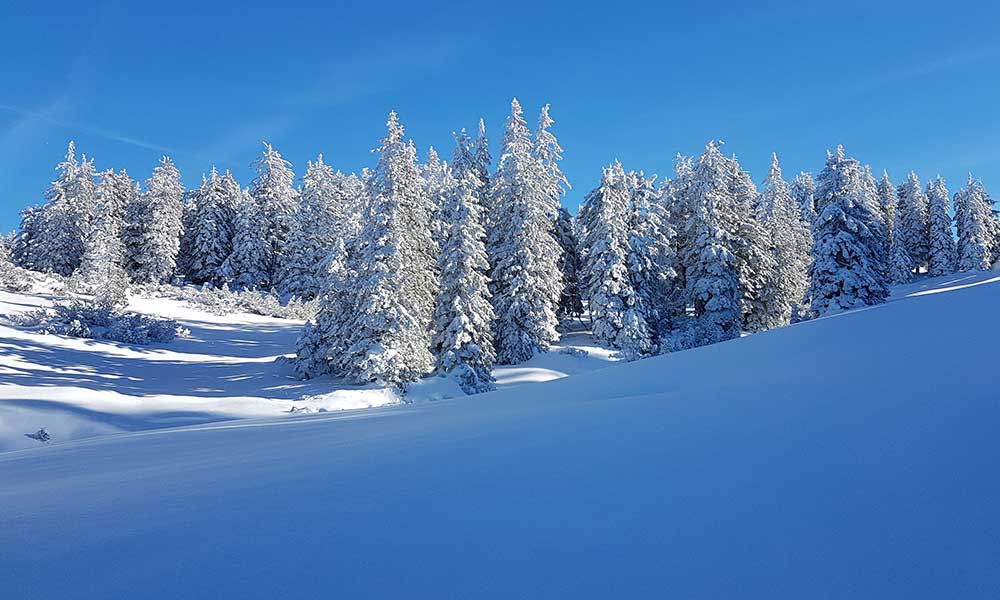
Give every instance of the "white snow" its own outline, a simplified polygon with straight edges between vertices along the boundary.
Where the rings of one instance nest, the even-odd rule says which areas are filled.
[[[255,418],[285,415],[299,418],[288,411],[314,412],[369,408],[400,403],[399,394],[377,386],[349,386],[326,377],[304,382],[296,378],[288,367],[274,363],[277,357],[292,354],[302,322],[247,314],[219,316],[197,310],[183,302],[160,298],[134,297],[129,309],[176,319],[191,331],[190,337],[155,346],[131,346],[105,341],[79,339],[27,332],[4,324],[3,317],[53,303],[54,294],[0,294],[0,451],[38,446],[38,442],[23,435],[44,427],[56,442],[104,434],[243,418]],[[575,332],[550,354],[535,357],[523,366],[497,369],[498,387],[549,380],[605,366],[611,358],[606,350],[589,346],[589,335]],[[428,379],[410,387],[406,398],[415,402],[465,396],[452,380]],[[577,343],[591,355],[585,358],[557,354],[562,347],[576,347]],[[37,288],[51,290],[54,282],[46,281]]]
[[[6,598],[590,598],[995,598],[1000,596],[1000,480],[995,475],[1000,449],[1000,395],[997,384],[1000,283],[992,273],[920,281],[884,304],[709,346],[484,395],[358,411],[216,423],[92,438],[0,454],[0,596]],[[203,346],[207,361],[191,359],[185,367],[233,377],[238,369],[250,374],[244,390],[280,388],[277,377],[258,362],[282,345],[281,323],[253,322],[271,334],[247,335],[219,323],[177,349],[140,351],[162,363]],[[147,371],[133,370],[132,350],[28,343],[4,329],[5,344],[21,345],[22,360],[58,369],[58,376],[36,369],[36,387],[63,386],[78,379],[101,391],[105,381],[91,373],[97,357],[128,378],[114,380],[138,395],[156,391]],[[177,368],[168,384],[189,390],[213,384],[205,373],[188,382]],[[67,375],[64,353],[79,362],[78,374]]]

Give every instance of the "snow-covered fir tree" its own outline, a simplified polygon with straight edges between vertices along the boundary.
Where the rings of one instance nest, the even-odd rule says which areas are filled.
[[[888,262],[886,266],[888,281],[897,284],[908,283],[913,277],[912,266],[913,262],[906,250],[902,237],[897,235],[890,235],[889,240]],[[898,231],[901,226],[901,216],[898,210],[892,210],[893,222],[891,231]],[[895,187],[892,188],[893,202],[895,204]]]
[[[472,152],[476,174],[482,183],[481,189],[485,195],[490,183],[490,175],[489,171],[492,163],[492,158],[489,149],[489,143],[486,134],[484,119],[479,120],[477,136],[472,147]]]
[[[894,234],[900,236],[903,245],[912,261],[911,269],[918,272],[927,267],[929,254],[929,227],[927,198],[917,175],[912,170],[908,175],[907,180],[896,189],[898,198],[897,209],[900,213],[900,226]]]
[[[324,262],[326,270],[318,311],[314,318],[306,323],[296,343],[295,371],[302,377],[311,378],[327,374],[342,375],[347,373],[349,366],[349,349],[354,331],[354,324],[359,317],[357,313],[357,298],[354,288],[356,273],[351,267],[344,241],[338,238],[334,240]]]
[[[959,271],[982,270],[990,269],[992,263],[991,248],[993,244],[992,217],[991,211],[992,207],[981,181],[974,179],[970,172],[966,185],[954,196],[955,220],[958,237],[957,248],[957,267]]]
[[[790,192],[800,210],[800,214],[804,221],[810,225],[815,219],[816,214],[814,197],[815,195],[815,183],[811,174],[807,172],[800,172],[795,178],[790,185]]]
[[[898,218],[897,217],[898,198],[895,187],[892,183],[886,170],[883,170],[882,176],[878,183],[876,192],[886,231],[886,243],[891,248]]]
[[[741,299],[744,329],[753,332],[761,331],[784,324],[784,310],[778,301],[775,265],[769,233],[763,226],[754,210],[758,195],[756,188],[749,174],[741,167],[736,158],[727,159],[730,177],[730,192],[732,201],[723,217],[723,223],[730,235],[731,249],[736,257],[740,277]]]
[[[47,202],[44,208],[44,227],[34,246],[35,252],[34,259],[35,269],[69,276],[79,267],[85,250],[85,244],[91,228],[95,200],[93,163],[84,157],[79,163],[75,157],[75,145],[71,140],[64,160],[56,167],[59,174],[46,193]]]
[[[43,238],[46,232],[45,210],[41,207],[28,207],[20,212],[21,219],[11,252],[11,257],[14,264],[20,268],[39,271],[44,270],[42,255]]]
[[[628,179],[620,163],[616,163],[603,169],[600,186],[586,195],[584,202],[587,221],[580,242],[587,250],[581,269],[584,293],[590,313],[594,338],[600,342],[615,348],[624,359],[633,360],[652,353],[654,349],[653,334],[647,322],[643,300],[635,288],[628,261],[629,245],[629,216],[631,197]]]
[[[939,176],[927,186],[926,195],[928,199],[929,225],[929,263],[928,274],[932,276],[946,275],[955,272],[956,256],[956,248],[952,230],[949,193],[942,178]]]
[[[563,151],[550,129],[554,122],[549,113],[550,104],[545,104],[541,109],[537,126],[533,136],[535,158],[539,160],[542,166],[542,191],[547,201],[550,218],[554,221],[557,217],[562,197],[570,186],[568,181],[559,166]]]
[[[561,274],[558,267],[559,247],[552,233],[554,222],[550,189],[551,175],[535,154],[531,138],[518,101],[513,99],[511,115],[507,120],[497,170],[491,183],[488,246],[493,284],[493,302],[496,319],[494,338],[498,362],[502,364],[514,364],[525,361],[538,352],[544,351],[558,339],[556,310],[562,289]]]
[[[367,184],[370,212],[360,236],[353,308],[355,315],[344,375],[356,382],[381,382],[397,384],[414,380],[430,372],[434,366],[434,358],[430,351],[431,321],[438,284],[433,263],[439,251],[430,233],[431,209],[416,162],[414,145],[403,142],[404,129],[393,111],[387,122],[387,133],[378,150],[379,162]]]
[[[182,227],[184,190],[180,182],[180,175],[170,158],[163,157],[146,182],[145,191],[134,198],[127,207],[123,236],[126,249],[126,267],[133,280],[140,283],[155,283],[168,281],[174,274],[179,250]]]
[[[220,287],[225,281],[220,268],[232,252],[236,211],[242,192],[228,171],[221,177],[213,166],[208,178],[203,177],[195,203],[196,208],[190,226],[191,246],[187,276],[196,284],[209,283]]]
[[[100,173],[96,191],[96,201],[91,232],[86,242],[86,249],[79,269],[73,278],[86,291],[106,292],[103,297],[124,302],[128,278],[125,268],[125,249],[121,237],[127,207],[138,195],[137,185],[124,171],[117,173],[110,170]]]
[[[447,216],[448,222],[439,259],[440,289],[437,296],[434,314],[432,348],[436,358],[436,371],[440,374],[455,377],[466,393],[479,393],[493,389],[492,367],[495,360],[492,333],[494,315],[490,300],[486,273],[489,265],[485,248],[485,233],[477,191],[483,185],[468,159],[469,150],[465,139],[456,136],[454,180],[442,208],[442,214]]]
[[[298,214],[293,222],[285,252],[279,289],[285,294],[310,299],[318,296],[326,286],[327,262],[337,239],[350,245],[356,236],[355,223],[359,223],[357,197],[359,190],[347,188],[346,177],[338,173],[325,163],[322,154],[314,161],[309,161],[303,178]],[[348,214],[353,209],[354,214]]]
[[[690,246],[689,235],[689,222],[693,213],[692,206],[693,199],[690,192],[694,168],[693,158],[684,156],[678,153],[674,158],[674,177],[661,183],[660,188],[660,202],[669,231],[672,235],[673,259],[666,273],[673,277],[672,285],[668,287],[666,296],[657,303],[661,318],[660,327],[662,333],[672,328],[673,317],[683,317],[687,307],[686,278],[687,250]]]
[[[239,202],[236,207],[236,214],[233,224],[232,251],[219,268],[219,278],[236,288],[251,289],[265,288],[270,281],[268,269],[273,256],[272,249],[265,235],[266,222],[263,216],[261,207],[248,190],[244,189],[241,193]]]
[[[294,176],[290,164],[269,144],[264,141],[264,150],[254,164],[258,176],[252,181],[249,192],[256,204],[261,224],[261,230],[265,243],[266,253],[265,261],[268,286],[277,284],[281,274],[281,265],[283,255],[298,205],[297,193],[293,185]]]
[[[812,240],[809,224],[805,222],[798,205],[782,175],[776,154],[772,153],[771,163],[768,175],[762,186],[759,204],[763,209],[764,224],[769,233],[776,272],[774,279],[775,309],[780,312],[777,322],[784,324],[790,321],[795,307],[800,303],[808,285],[808,270]]]
[[[656,175],[646,177],[643,172],[633,172],[627,175],[630,198],[628,217],[628,254],[627,261],[635,289],[641,300],[648,326],[657,338],[670,327],[668,322],[672,315],[672,299],[676,293],[676,232],[672,225],[669,213],[663,200],[662,190],[655,186]]]
[[[580,256],[573,218],[565,208],[560,207],[555,226],[554,234],[561,249],[559,268],[562,275],[563,286],[557,310],[557,317],[562,318],[572,318],[581,316],[584,311],[579,284]]]
[[[806,297],[812,315],[817,316],[884,302],[888,294],[886,270],[882,263],[884,236],[874,198],[867,197],[863,169],[858,161],[846,157],[842,147],[838,146],[835,153],[828,153],[826,164],[817,180],[816,203],[817,217],[813,229],[812,263],[809,268],[810,283]]]
[[[432,211],[431,218],[431,230],[434,240],[440,246],[443,241],[451,219],[446,213],[446,207],[453,192],[455,182],[447,163],[441,160],[434,148],[430,146],[425,162],[420,168],[425,187],[424,193],[430,203]]]
[[[686,297],[694,312],[695,322],[688,334],[693,340],[689,345],[709,344],[739,337],[743,318],[741,300],[742,295],[739,259],[734,251],[735,240],[728,228],[738,212],[732,189],[732,167],[714,142],[709,142],[690,176],[688,189],[685,195],[687,208],[690,212],[685,228],[684,237],[686,241],[684,251]]]

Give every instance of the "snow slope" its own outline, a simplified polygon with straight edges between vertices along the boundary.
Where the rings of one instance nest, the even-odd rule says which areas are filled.
[[[698,349],[470,398],[296,418],[236,421],[108,436],[0,454],[0,590],[9,598],[769,598],[995,598],[1000,596],[1000,435],[1000,396],[997,385],[1000,278],[982,274],[924,282],[902,290],[887,304]]]
[[[191,337],[156,346],[129,346],[117,343],[37,334],[2,325],[2,317],[52,304],[53,294],[15,294],[0,291],[0,451],[33,447],[39,443],[23,436],[44,427],[58,441],[122,432],[244,418],[288,415],[290,409],[335,410],[367,408],[398,403],[400,398],[391,390],[370,386],[351,386],[326,378],[302,382],[274,360],[279,356],[292,353],[302,322],[243,314],[220,316],[201,311],[182,302],[159,298],[133,298],[131,310],[178,319],[191,333]],[[563,341],[563,347],[587,348],[591,356],[581,358],[553,352],[521,365],[496,370],[499,387],[549,380],[606,366],[611,358],[606,350],[590,346],[590,337],[576,332]],[[413,387],[409,398],[416,401],[465,395],[454,382],[431,378]]]

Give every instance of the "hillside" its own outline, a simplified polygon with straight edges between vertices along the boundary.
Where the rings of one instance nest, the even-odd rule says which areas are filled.
[[[981,273],[930,280],[898,290],[890,303],[719,344],[473,397],[359,411],[205,424],[106,436],[0,454],[0,585],[11,597],[96,598],[355,598],[414,597],[459,598],[732,598],[995,598],[1000,592],[1000,481],[993,475],[1000,452],[998,388],[1000,277]],[[52,349],[36,349],[38,365],[53,357]],[[34,379],[17,385],[53,386],[57,383]],[[236,375],[216,363],[216,373]]]

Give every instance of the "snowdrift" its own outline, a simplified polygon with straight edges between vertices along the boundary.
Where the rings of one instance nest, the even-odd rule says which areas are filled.
[[[776,330],[726,343],[465,399],[288,419],[235,421],[102,437],[0,454],[0,589],[3,597],[103,598],[124,597],[163,598],[996,598],[1000,593],[1000,435],[1000,391],[997,386],[1000,278],[982,274],[936,280],[901,290],[890,304]]]

